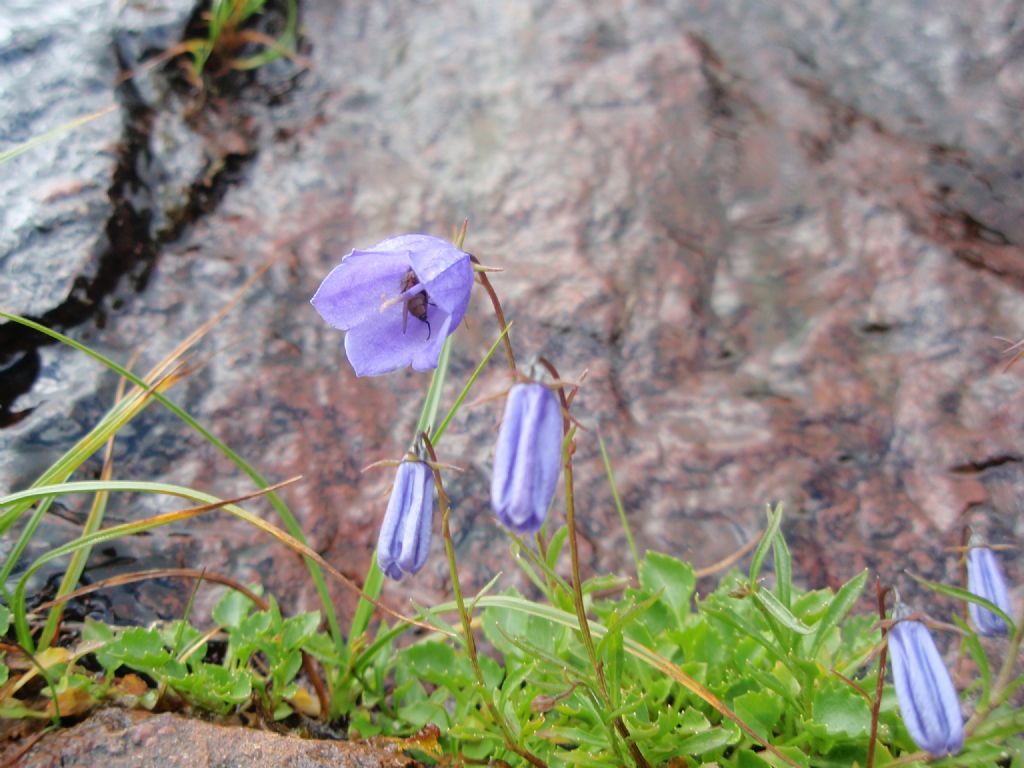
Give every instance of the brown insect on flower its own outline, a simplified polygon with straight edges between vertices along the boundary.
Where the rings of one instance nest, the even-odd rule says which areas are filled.
[[[426,315],[429,302],[429,297],[425,289],[405,300],[403,311],[403,320],[402,329],[404,335],[407,325],[408,314],[412,314],[416,318],[427,325],[429,340],[431,333],[431,327]],[[403,294],[419,284],[419,280],[414,270],[410,268],[402,277],[400,289]]]

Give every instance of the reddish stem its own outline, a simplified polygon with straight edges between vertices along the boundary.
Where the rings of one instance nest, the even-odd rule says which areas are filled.
[[[509,335],[506,331],[507,325],[504,313],[497,295],[485,272],[477,272],[477,277],[483,287],[489,296],[503,336],[503,342],[509,367],[513,374],[517,374],[517,369],[516,362]],[[471,253],[470,258],[474,264],[480,265],[479,259]]]
[[[879,614],[881,621],[882,643],[879,655],[879,668],[876,686],[875,697],[872,707],[870,733],[866,768],[873,768],[874,765],[880,707],[884,688],[885,673],[887,658],[887,639],[888,629],[885,621],[886,617],[885,602],[886,596],[889,590],[882,588],[880,580],[876,575],[876,590]]]

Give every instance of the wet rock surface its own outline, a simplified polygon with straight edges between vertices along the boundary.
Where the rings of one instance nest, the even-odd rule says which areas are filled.
[[[960,527],[969,522],[995,542],[1021,544],[1023,365],[1005,373],[996,336],[1018,336],[1024,326],[1024,184],[1024,20],[1016,3],[985,0],[949,8],[848,2],[773,5],[741,0],[711,3],[465,3],[433,6],[388,2],[359,6],[307,1],[301,6],[310,70],[285,62],[266,76],[283,87],[247,97],[216,93],[197,116],[174,93],[165,68],[151,68],[132,82],[151,112],[146,145],[158,174],[149,186],[160,217],[180,208],[191,186],[232,157],[238,161],[214,204],[157,239],[145,282],[98,300],[104,326],[88,321],[73,333],[121,362],[140,349],[143,370],[213,314],[268,259],[272,266],[206,342],[200,367],[172,396],[274,480],[302,473],[304,482],[283,492],[314,548],[356,581],[366,572],[390,482],[387,471],[359,472],[370,461],[400,456],[408,443],[429,377],[411,372],[356,380],[340,351],[341,334],[323,326],[307,302],[321,278],[348,251],[404,230],[445,234],[465,216],[472,222],[466,248],[507,272],[495,277],[522,359],[544,353],[570,378],[590,370],[581,394],[577,489],[588,574],[630,567],[593,434],[600,423],[638,543],[713,564],[758,534],[766,501],[784,500],[796,575],[809,585],[839,584],[867,565],[891,582],[906,568],[933,579],[955,579]],[[265,584],[288,611],[315,608],[315,595],[300,560],[259,532],[218,514],[96,552],[89,579],[140,567],[199,565]],[[112,400],[115,379],[70,349],[39,348],[36,384],[8,405],[25,417],[0,433],[0,486],[23,487],[91,426]],[[486,501],[500,403],[465,410],[440,446],[444,459],[467,468],[450,479],[456,541],[470,590],[515,567]],[[248,481],[170,415],[154,406],[118,437],[116,475],[182,483],[226,496],[251,490]],[[181,615],[188,585],[158,581],[107,593],[106,618],[126,622]],[[457,337],[449,391],[452,396],[498,332],[481,292]],[[421,575],[386,590],[385,599],[399,607],[448,595],[444,561],[439,543]],[[75,498],[50,517],[53,540],[72,535],[88,508]],[[168,508],[134,497],[111,507],[111,524]],[[476,392],[495,393],[508,384],[497,357]],[[109,162],[90,170],[87,183],[106,190],[112,173]],[[41,312],[58,298],[43,267],[31,280],[45,285]],[[1010,582],[1021,583],[1020,558],[1005,558]],[[118,68],[107,60],[108,99],[114,92]],[[334,585],[343,611],[354,605],[353,595]],[[94,146],[79,132],[59,146]],[[43,249],[38,264],[67,264]],[[197,616],[214,593],[199,592]]]
[[[255,729],[224,726],[171,714],[154,715],[144,712],[106,709],[71,728],[45,735],[15,763],[22,768],[90,768],[101,765],[111,768],[136,768],[140,766],[164,766],[168,768],[251,768],[266,766],[286,766],[290,768],[409,768],[420,764],[401,753],[396,747],[387,748],[366,743],[303,739]]]

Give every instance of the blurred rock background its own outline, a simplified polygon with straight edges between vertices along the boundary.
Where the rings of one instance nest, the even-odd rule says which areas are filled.
[[[42,7],[14,0],[0,11],[2,150],[81,115],[116,105],[108,115],[6,163],[0,182],[0,304],[44,320],[123,362],[138,350],[142,372],[214,313],[269,259],[271,267],[202,345],[203,366],[170,394],[274,481],[301,473],[305,480],[283,492],[316,550],[356,581],[366,571],[390,482],[390,471],[359,472],[372,461],[399,456],[409,442],[429,376],[412,372],[356,380],[343,356],[340,333],[323,325],[307,301],[324,275],[347,252],[406,230],[445,235],[468,217],[467,249],[506,271],[495,277],[521,358],[544,354],[569,378],[590,371],[575,411],[580,421],[577,488],[587,574],[631,567],[597,449],[596,429],[605,436],[637,543],[709,565],[738,549],[761,530],[766,502],[783,501],[796,575],[806,586],[838,585],[866,566],[912,593],[904,568],[934,579],[955,580],[961,528],[968,523],[998,544],[1022,544],[1024,362],[1006,373],[1003,338],[1024,336],[1024,12],[1014,0],[972,0],[954,4],[727,0],[454,2],[301,2],[302,61],[282,60],[198,97],[182,85],[179,61],[152,61],[180,41],[197,8],[176,0],[83,0]],[[112,401],[116,378],[82,356],[7,325],[0,328],[0,488],[23,488],[91,426]],[[261,533],[219,514],[95,551],[88,579],[143,567],[195,565],[264,583],[289,612],[314,608],[317,599],[300,560]],[[469,590],[515,567],[486,499],[500,403],[494,401],[463,411],[443,442],[443,458],[467,470],[450,478],[455,534]],[[154,405],[118,438],[116,476],[171,481],[227,496],[251,491],[251,483],[172,416]],[[103,594],[87,609],[120,623],[182,615],[189,587],[170,581],[142,583]],[[448,391],[452,396],[499,331],[480,291],[456,340]],[[449,594],[439,540],[421,575],[386,589],[385,600],[400,608]],[[72,537],[87,513],[86,501],[68,498],[48,518],[50,542]],[[111,524],[169,508],[128,496],[110,508]],[[494,394],[507,385],[499,354],[474,394]],[[1019,549],[1003,557],[1011,583],[1022,582]],[[332,584],[345,617],[353,596]],[[943,603],[918,595],[941,617]],[[248,504],[275,519],[265,501]]]

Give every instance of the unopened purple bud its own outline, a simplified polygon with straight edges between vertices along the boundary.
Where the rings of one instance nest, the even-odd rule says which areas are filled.
[[[500,522],[517,533],[534,533],[541,527],[556,490],[561,463],[563,421],[560,405],[554,393],[541,383],[516,384],[509,392],[497,442],[491,488],[492,507]]]
[[[377,551],[378,563],[382,571],[393,579],[398,580],[405,574],[413,574],[419,571],[425,563],[430,548],[433,505],[433,477],[430,468],[423,462],[408,460],[399,464],[393,488],[380,532]]]
[[[975,595],[984,598],[997,606],[1005,613],[1010,614],[1011,608],[1008,590],[999,563],[992,549],[984,546],[972,546],[967,555],[968,590]],[[986,636],[1004,635],[1008,633],[1008,627],[1003,619],[988,609],[969,602],[969,611],[972,621],[979,632]]]
[[[963,720],[957,695],[948,671],[927,628],[919,621],[902,619],[911,612],[901,603],[897,603],[892,615],[897,622],[888,633],[888,643],[898,707],[912,739],[918,747],[935,756],[957,753],[963,746]]]

